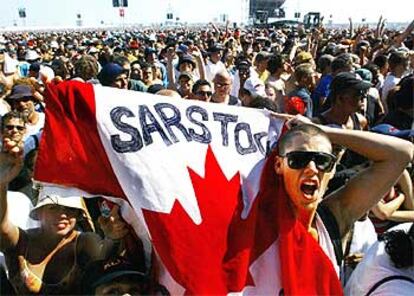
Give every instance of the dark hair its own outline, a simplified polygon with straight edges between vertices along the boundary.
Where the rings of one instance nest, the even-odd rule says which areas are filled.
[[[333,73],[334,73],[342,69],[352,66],[353,62],[352,57],[348,54],[341,54],[332,61],[331,68]]]
[[[414,247],[413,249],[414,241],[414,224],[413,224],[407,234],[404,230],[397,230],[384,233],[379,238],[380,241],[384,241],[385,245],[385,251],[389,256],[395,267],[400,268],[405,268],[410,267],[414,265]]]
[[[308,138],[319,136],[325,138],[329,143],[330,141],[328,135],[320,128],[315,125],[311,124],[303,124],[294,127],[290,129],[283,135],[279,141],[278,146],[280,155],[284,155],[287,147],[291,143],[293,138],[299,136],[304,136]]]
[[[199,89],[201,86],[206,85],[210,87],[211,87],[211,85],[208,80],[202,79],[198,79],[200,80],[197,80],[194,84],[192,88],[192,93],[196,93]]]
[[[53,60],[51,64],[51,67],[54,72],[56,76],[59,76],[63,78],[61,79],[66,79],[69,74],[70,74],[65,62],[65,61],[60,58],[57,58]]]
[[[391,53],[388,61],[389,61],[390,68],[400,65],[405,64],[409,59],[408,54],[404,52],[400,52],[396,51]]]
[[[414,101],[413,97],[414,95],[413,91],[414,87],[414,75],[410,75],[403,78],[396,87],[393,88],[389,93],[387,99],[390,109],[394,109],[398,108],[408,110],[414,107]]]
[[[75,62],[74,66],[75,76],[78,77],[82,78],[83,80],[87,81],[91,79],[96,78],[99,70],[97,61],[93,56],[87,55],[85,55]]]
[[[277,107],[275,103],[271,100],[265,97],[259,96],[257,96],[251,100],[247,107],[249,107],[259,109],[265,109],[277,112]]]
[[[267,70],[272,74],[276,72],[278,70],[282,68],[285,62],[285,60],[283,56],[279,54],[274,54],[276,55],[273,55],[269,58],[267,66]]]
[[[320,72],[324,72],[328,67],[330,67],[334,59],[333,55],[325,54],[318,59],[318,67],[320,71]]]
[[[3,130],[4,124],[7,121],[14,118],[21,120],[26,124],[27,121],[27,117],[21,112],[14,110],[11,111],[3,115],[0,119],[0,124],[1,130]]]
[[[388,61],[388,57],[385,55],[379,55],[374,58],[373,63],[379,67],[380,68],[384,67],[387,63]]]
[[[115,54],[113,57],[113,63],[115,63],[121,66],[122,67],[127,64],[130,64],[130,62],[127,57],[123,56],[119,54]]]
[[[378,82],[378,77],[380,69],[380,68],[377,64],[371,63],[367,64],[365,64],[362,68],[366,69],[370,71],[372,75],[372,79],[373,78],[371,83],[374,85],[376,85]]]

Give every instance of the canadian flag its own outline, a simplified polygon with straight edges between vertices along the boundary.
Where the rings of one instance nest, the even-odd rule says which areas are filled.
[[[272,118],[268,112],[260,110],[170,98],[70,81],[48,86],[46,101],[46,122],[35,169],[35,180],[77,189],[90,194],[106,196],[132,210],[134,219],[126,218],[134,227],[140,237],[151,242],[161,268],[159,281],[174,295],[190,294],[197,295],[219,295],[232,294],[255,295],[324,295],[343,294],[337,276],[329,260],[317,243],[296,220],[283,186],[273,171],[273,154],[266,158],[267,147],[281,134],[283,122]]]

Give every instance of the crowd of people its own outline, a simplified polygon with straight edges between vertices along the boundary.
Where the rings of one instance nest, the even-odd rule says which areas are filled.
[[[0,35],[0,106],[1,126],[0,179],[0,249],[3,253],[1,269],[1,295],[51,294],[124,295],[169,295],[168,290],[157,282],[156,273],[144,258],[142,245],[138,243],[133,247],[124,243],[124,238],[131,235],[131,229],[121,217],[117,206],[109,207],[103,214],[102,199],[94,203],[79,196],[66,196],[54,187],[33,182],[33,170],[45,120],[44,94],[48,85],[70,80],[184,99],[270,110],[276,113],[290,114],[289,130],[268,154],[275,178],[281,177],[298,219],[318,242],[331,261],[347,295],[411,295],[414,290],[414,178],[413,155],[414,123],[414,21],[401,31],[387,29],[381,17],[376,27],[363,26],[354,28],[351,19],[349,29],[326,28],[322,24],[307,30],[304,26],[276,28],[240,28],[220,27],[210,24],[203,28],[150,29],[119,31],[100,30],[86,31],[5,32]]]

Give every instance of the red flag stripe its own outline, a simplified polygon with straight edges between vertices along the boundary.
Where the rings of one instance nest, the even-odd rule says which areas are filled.
[[[93,85],[75,81],[71,81],[54,85],[48,85],[46,93],[46,119],[35,169],[35,179],[39,181],[76,187],[92,194],[112,196],[125,198],[125,195],[115,175],[98,133],[94,90]]]

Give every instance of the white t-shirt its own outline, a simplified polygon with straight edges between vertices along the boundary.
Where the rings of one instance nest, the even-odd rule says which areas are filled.
[[[371,220],[368,218],[363,221],[359,221],[355,222],[353,235],[352,242],[350,248],[350,254],[358,252],[366,253],[371,246],[377,241],[377,235],[375,231],[375,228]]]
[[[361,253],[366,254],[369,249],[377,240],[377,235],[375,231],[375,228],[371,220],[368,217],[366,220],[354,222],[354,226],[353,235],[349,251],[349,254]],[[343,271],[342,269],[341,277],[342,283],[345,284],[349,279],[354,269],[349,266],[342,265]]]
[[[387,98],[389,91],[393,89],[400,81],[401,79],[397,77],[390,73],[391,74],[388,74],[384,81],[382,89],[381,98],[381,99],[387,114],[388,110],[387,103]]]
[[[322,220],[317,213],[315,217],[316,219],[316,226],[318,234],[319,244],[320,246],[323,250],[330,260],[339,278],[340,272],[340,268],[337,263],[334,247],[330,236]]]
[[[352,275],[345,288],[345,295],[355,296],[366,295],[374,284],[387,277],[397,275],[410,277],[410,278],[414,279],[414,267],[412,266],[408,268],[400,269],[394,266],[388,255],[385,251],[385,245],[383,241],[379,241],[374,244],[365,255],[363,261],[359,263]],[[414,295],[414,284],[403,280],[392,280],[381,285],[370,295],[397,295],[402,296],[407,295]],[[408,231],[412,224],[413,223],[404,223],[390,229],[389,231],[401,229],[400,230]]]
[[[38,121],[36,124],[32,125],[28,123],[27,125],[26,123],[26,130],[25,139],[32,135],[38,134],[41,129],[43,129],[45,121],[45,113],[41,112],[38,112],[39,118],[38,116]]]
[[[206,79],[211,82],[212,82],[216,74],[222,71],[226,71],[226,68],[224,64],[220,61],[215,64],[213,64],[209,59],[206,64],[205,71],[206,69]]]

